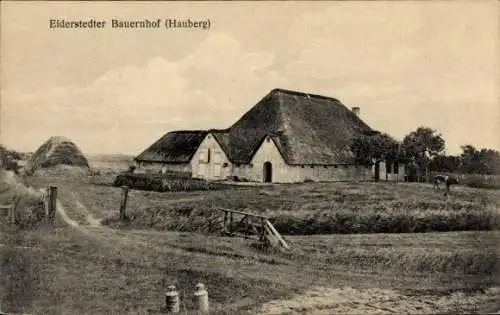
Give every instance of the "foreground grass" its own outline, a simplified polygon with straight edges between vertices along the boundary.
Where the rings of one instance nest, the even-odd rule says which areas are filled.
[[[246,300],[243,306],[247,307],[257,303],[287,295],[288,289],[279,283],[257,278],[238,279],[225,275],[223,271],[201,265],[191,261],[190,252],[178,253],[142,246],[132,243],[123,244],[116,239],[106,240],[91,238],[65,228],[60,228],[55,230],[34,231],[2,235],[4,246],[0,250],[2,272],[0,276],[2,285],[1,303],[3,310],[41,314],[133,314],[160,313],[163,306],[166,287],[171,284],[176,284],[183,298],[183,308],[189,310],[194,308],[192,293],[197,282],[204,282],[209,289],[212,307],[216,310],[235,304],[244,296],[252,296],[251,301]],[[223,266],[224,259],[212,259],[208,256],[205,264]]]
[[[496,232],[435,234],[405,235],[364,235],[288,237],[293,249],[287,253],[260,248],[245,239],[216,237],[190,233],[175,233],[89,229],[87,234],[63,227],[52,229],[41,229],[33,231],[1,231],[3,245],[0,249],[1,266],[0,281],[0,300],[3,310],[36,314],[157,314],[161,312],[167,285],[174,283],[182,296],[182,308],[188,311],[195,308],[192,291],[197,282],[203,282],[208,288],[214,313],[237,314],[255,314],[261,304],[271,300],[287,299],[313,286],[393,289],[412,296],[445,295],[458,291],[467,294],[476,294],[500,284],[498,276],[498,259],[485,253],[495,253],[499,237]],[[478,308],[488,305],[473,305]]]

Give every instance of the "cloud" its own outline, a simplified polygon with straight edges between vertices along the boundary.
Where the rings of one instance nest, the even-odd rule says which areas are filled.
[[[91,152],[139,152],[170,129],[227,128],[272,88],[281,87],[337,97],[348,106],[360,106],[362,118],[370,125],[400,138],[421,124],[439,129],[454,148],[466,142],[494,146],[499,140],[483,134],[499,134],[498,83],[498,20],[489,5],[476,5],[471,3],[421,4],[417,2],[392,2],[351,4],[340,2],[298,14],[298,18],[281,21],[278,33],[267,24],[246,35],[247,40],[271,31],[258,45],[259,49],[248,47],[250,41],[242,40],[241,32],[234,35],[213,30],[200,37],[201,41],[195,46],[156,48],[147,47],[147,51],[159,51],[157,56],[140,64],[128,64],[103,73],[85,87],[69,84],[27,94],[14,91],[2,92],[2,141],[16,145],[23,142],[31,151],[51,135],[60,134],[72,138]],[[91,63],[96,56],[110,57],[101,51],[81,62]],[[167,57],[173,50],[175,57]],[[117,56],[123,60],[135,60]]]
[[[175,129],[202,129],[227,127],[255,102],[255,89],[260,94],[265,94],[270,87],[285,81],[277,72],[270,70],[275,56],[270,52],[247,50],[234,38],[226,34],[213,32],[199,46],[194,52],[177,61],[173,61],[161,56],[152,59],[143,67],[131,65],[108,71],[86,86],[80,87],[71,85],[23,94],[12,91],[2,93],[3,108],[2,117],[2,141],[10,143],[30,143],[32,150],[47,137],[56,134],[62,134],[94,152],[105,151],[114,152],[121,151],[137,153],[163,133]],[[29,132],[19,134],[20,125]],[[28,134],[34,135],[39,137],[30,140]],[[106,137],[109,142],[95,141]]]
[[[375,128],[380,129],[400,138],[419,125],[427,125],[443,132],[452,151],[456,151],[463,142],[481,143],[485,146],[498,146],[499,89],[498,56],[498,21],[490,11],[492,6],[483,6],[464,3],[422,5],[415,3],[384,2],[375,4],[369,3],[353,6],[340,4],[302,16],[291,25],[289,35],[295,46],[302,47],[296,54],[296,59],[287,66],[286,76],[300,88],[338,97],[347,105],[361,106],[362,118]],[[456,14],[441,14],[450,11]]]

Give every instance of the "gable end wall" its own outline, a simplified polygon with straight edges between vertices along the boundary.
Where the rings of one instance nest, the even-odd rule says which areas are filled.
[[[272,181],[276,183],[287,183],[302,182],[307,180],[318,181],[346,181],[359,180],[364,181],[372,179],[372,173],[371,168],[367,168],[363,166],[349,165],[326,166],[318,165],[287,165],[272,139],[265,139],[262,143],[258,150],[252,158],[250,165],[243,165],[239,167],[235,167],[233,174],[239,177],[252,181],[263,182],[264,178],[264,162],[271,162],[272,166]]]
[[[225,153],[219,144],[215,139],[213,135],[209,133],[205,137],[196,151],[191,160],[192,176],[194,178],[198,178],[212,180],[224,180],[231,176],[232,170],[232,165]],[[206,163],[200,161],[200,154],[210,148],[210,160]],[[219,155],[220,159],[219,163],[214,163],[216,162],[214,158],[215,155]]]

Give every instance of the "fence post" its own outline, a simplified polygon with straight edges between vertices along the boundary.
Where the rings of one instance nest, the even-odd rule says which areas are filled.
[[[233,212],[230,212],[230,222],[229,231],[231,235],[233,232]]]
[[[57,186],[50,186],[48,189],[48,200],[47,204],[48,208],[47,211],[48,217],[48,221],[49,223],[53,223],[55,222],[55,218],[57,203]]]
[[[16,202],[12,203],[9,209],[9,220],[11,224],[15,224],[16,220]]]
[[[127,186],[122,186],[122,195],[120,207],[120,220],[124,220],[126,217],[126,209],[128,194],[129,187]]]

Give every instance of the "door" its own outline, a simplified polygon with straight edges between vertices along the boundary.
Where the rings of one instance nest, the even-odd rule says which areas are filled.
[[[374,175],[374,179],[375,181],[379,181],[380,175],[380,162],[376,162],[375,164]]]
[[[202,163],[199,163],[198,166],[198,177],[203,178],[207,175],[205,175],[206,173],[206,164]]]
[[[263,166],[263,176],[264,182],[272,182],[272,166],[271,162],[265,162]]]

